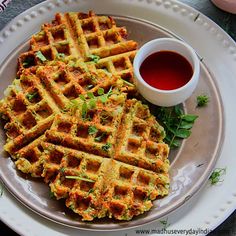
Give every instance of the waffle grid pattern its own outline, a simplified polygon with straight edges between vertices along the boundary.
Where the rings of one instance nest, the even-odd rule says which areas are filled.
[[[44,181],[49,184],[51,191],[57,199],[65,199],[66,206],[82,216],[82,220],[91,221],[96,218],[101,218],[106,216],[120,220],[130,220],[135,216],[143,213],[152,207],[152,200],[167,195],[169,187],[169,163],[167,158],[169,150],[168,146],[163,141],[165,133],[163,129],[150,113],[149,108],[135,99],[131,99],[136,91],[133,81],[133,69],[132,64],[137,48],[137,43],[131,40],[126,40],[127,32],[124,27],[118,27],[113,19],[107,16],[97,16],[92,12],[86,13],[57,13],[53,21],[42,26],[41,31],[31,38],[29,51],[21,54],[18,59],[19,70],[18,76],[7,90],[4,98],[0,104],[0,112],[5,122],[4,128],[7,136],[7,141],[4,148],[14,159],[17,169],[34,177],[43,177]]]
[[[31,40],[31,50],[20,55],[19,60],[19,75],[25,68],[34,67],[40,65],[47,64],[48,62],[57,60],[67,62],[71,60],[78,59],[85,62],[89,62],[94,68],[102,68],[115,75],[119,76],[123,79],[128,82],[126,85],[126,90],[130,91],[134,91],[134,86],[130,85],[129,83],[133,83],[133,69],[132,64],[137,48],[137,43],[132,40],[126,40],[127,36],[127,30],[123,27],[118,27],[113,19],[107,16],[97,16],[92,11],[87,14],[83,13],[58,13],[52,23],[44,24],[40,32],[33,36]]]
[[[129,219],[150,209],[155,198],[165,196],[168,192],[169,179],[168,174],[169,163],[167,159],[169,149],[167,145],[162,142],[164,131],[150,114],[148,108],[143,105],[135,99],[131,100],[114,96],[111,96],[109,103],[105,105],[98,104],[96,109],[92,110],[93,115],[87,120],[82,119],[78,112],[77,118],[64,115],[58,115],[55,119],[51,129],[46,132],[44,171],[43,176],[46,182],[50,183],[51,190],[55,195],[57,199],[66,198],[66,205],[74,211],[82,216],[84,220],[92,220],[97,217],[100,218],[107,215],[120,220]],[[133,139],[138,139],[142,144],[135,150],[128,148],[133,145]],[[107,123],[102,125],[101,118],[105,114]],[[89,133],[89,127],[95,128],[95,132]],[[158,138],[154,141],[153,131]],[[152,151],[149,156],[145,154],[150,151],[152,146]],[[141,127],[145,129],[140,134]],[[73,179],[66,179],[69,175]]]
[[[117,78],[107,73],[103,70],[98,70],[93,72],[89,72],[85,64],[81,62],[76,62],[73,66],[67,65],[61,62],[57,62],[52,65],[43,66],[39,66],[36,71],[31,69],[24,70],[19,79],[15,79],[12,86],[11,84],[6,91],[6,98],[1,101],[0,111],[6,122],[4,128],[6,131],[7,141],[4,148],[15,159],[17,168],[24,172],[36,177],[40,177],[42,173],[42,160],[41,155],[43,151],[41,143],[45,136],[45,131],[50,128],[56,115],[65,112],[73,115],[79,104],[76,99],[80,101],[79,95],[83,95],[86,99],[88,92],[96,94],[99,88],[103,88],[106,91],[113,86],[113,90],[118,89],[116,86]]]

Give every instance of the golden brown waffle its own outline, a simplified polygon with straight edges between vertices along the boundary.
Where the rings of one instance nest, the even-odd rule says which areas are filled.
[[[167,145],[162,141],[164,137],[164,130],[156,121],[150,113],[148,108],[136,100],[126,100],[125,94],[118,95],[113,94],[105,105],[99,101],[94,109],[89,110],[86,117],[82,117],[82,112],[80,108],[75,116],[71,117],[67,115],[57,115],[50,130],[46,131],[46,141],[44,144],[45,153],[44,160],[44,170],[43,174],[46,182],[51,182],[50,186],[57,199],[66,198],[66,205],[74,211],[82,216],[84,220],[92,220],[96,217],[100,218],[106,216],[113,217],[120,220],[129,220],[135,215],[139,215],[151,208],[153,200],[158,196],[165,196],[168,192],[169,179],[168,175],[169,163],[167,159],[169,149]]]
[[[32,37],[30,43],[31,47],[29,51],[20,55],[19,60],[19,76],[6,91],[6,96],[0,103],[0,112],[5,122],[7,141],[4,148],[15,160],[18,169],[35,177],[43,177],[45,182],[49,183],[51,190],[57,199],[64,198],[67,206],[80,215],[82,219],[91,221],[95,218],[101,218],[106,216],[120,220],[130,220],[133,216],[141,214],[149,210],[152,206],[152,200],[168,194],[169,178],[168,174],[169,164],[167,159],[169,148],[163,141],[165,134],[163,129],[150,113],[148,107],[135,99],[127,99],[127,92],[134,92],[132,62],[136,52],[137,43],[131,40],[126,40],[127,33],[124,27],[117,27],[115,22],[111,17],[103,16],[97,16],[92,12],[87,13],[58,13],[52,23],[42,25],[41,31]]]
[[[77,111],[71,117],[67,114],[61,114],[56,116],[53,124],[51,128],[46,134],[46,141],[52,143],[82,151],[89,153],[95,154],[102,157],[113,157],[114,153],[114,150],[110,148],[105,148],[106,144],[109,143],[109,145],[115,145],[117,133],[118,131],[117,127],[120,125],[126,98],[125,94],[118,95],[114,94],[110,98],[105,104],[99,101],[96,102],[96,108],[90,109],[86,112],[85,116],[83,116],[82,111],[82,105],[78,107]],[[51,176],[55,176],[55,173],[50,170],[51,162],[50,164],[50,159],[46,162],[45,162],[43,175],[46,182],[50,182]],[[57,172],[61,167],[53,165],[53,170]]]
[[[19,58],[19,74],[26,68],[47,64],[50,61],[58,61],[56,60],[67,62],[75,58],[92,64],[94,68],[103,68],[115,75],[121,76],[126,82],[128,90],[134,91],[134,87],[129,83],[133,83],[133,71],[132,62],[136,52],[137,44],[134,40],[126,40],[127,36],[127,30],[123,27],[118,27],[113,19],[108,16],[97,16],[92,11],[87,14],[71,12],[63,14],[61,13],[57,13],[53,22],[43,25],[40,32],[32,36],[30,43],[31,48],[30,51],[21,54]]]
[[[66,198],[66,205],[74,211],[83,217],[83,220],[92,220],[95,218],[101,218],[107,216],[122,220],[130,220],[133,216],[141,214],[149,210],[152,206],[152,201],[158,197],[162,197],[168,194],[168,190],[169,178],[167,173],[156,173],[111,159],[103,158],[99,156],[79,151],[48,143],[45,144],[47,151],[46,157],[47,161],[59,167],[58,173],[54,180],[50,185],[52,191],[57,199]]]
[[[122,124],[119,128],[117,141],[117,145],[115,159],[126,163],[157,172],[157,173],[161,171],[166,172],[168,171],[168,165],[166,165],[169,150],[166,144],[163,143],[163,141],[165,134],[163,127],[159,125],[154,116],[151,115],[148,106],[144,105],[140,102],[134,99],[126,101],[126,110],[122,118]]]
[[[24,70],[19,79],[15,79],[13,83],[6,91],[6,97],[1,101],[0,110],[2,116],[6,121],[4,128],[6,130],[7,140],[4,148],[11,156],[17,160],[16,163],[17,168],[26,173],[29,173],[33,176],[41,176],[42,168],[42,163],[41,154],[43,150],[41,144],[44,138],[45,131],[50,128],[56,114],[63,112],[71,113],[77,109],[76,97],[82,96],[86,99],[88,93],[96,95],[99,89],[105,92],[113,86],[113,90],[118,89],[118,82],[117,78],[102,70],[98,70],[90,73],[84,63],[76,62],[72,65],[67,65],[61,62],[56,62],[51,65],[43,66],[39,66],[36,71],[30,69]]]
[[[6,121],[4,128],[6,130],[7,140],[4,148],[13,158],[17,160],[16,164],[18,169],[22,170],[23,172],[30,173],[34,176],[40,176],[41,164],[41,154],[42,150],[41,143],[45,130],[50,128],[54,118],[54,114],[60,111],[59,109],[50,96],[45,91],[37,76],[29,71],[25,71],[25,73],[21,75],[20,79],[15,79],[13,83],[6,91],[6,98],[1,101],[0,111],[3,117]]]

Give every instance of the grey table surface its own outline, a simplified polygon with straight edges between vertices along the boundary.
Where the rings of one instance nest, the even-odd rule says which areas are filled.
[[[193,7],[201,12],[207,16],[215,22],[221,27],[236,41],[236,15],[231,14],[223,11],[217,8],[212,4],[210,0],[179,0]],[[4,11],[0,13],[0,30],[11,20],[22,12],[31,7],[45,0],[12,0]],[[223,235],[230,236],[236,235],[236,210],[224,222],[208,235],[211,236],[219,236]],[[16,236],[18,235],[0,221],[0,236],[4,235],[9,236]],[[4,0],[0,0],[1,3]],[[9,1],[4,1],[7,2]]]

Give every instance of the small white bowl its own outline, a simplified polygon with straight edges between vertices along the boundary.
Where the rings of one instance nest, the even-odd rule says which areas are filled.
[[[200,71],[200,64],[199,59],[193,48],[184,42],[173,38],[159,38],[148,42],[141,47],[135,56],[133,65],[134,67],[135,83],[138,89],[142,96],[150,102],[154,104],[159,106],[163,106],[167,107],[176,105],[181,103],[191,96],[197,85],[199,79]],[[164,90],[155,88],[145,82],[140,73],[140,68],[145,59],[150,55],[160,51],[171,51],[181,55],[189,62],[193,70],[193,74],[189,81],[186,84],[179,88],[171,90]]]

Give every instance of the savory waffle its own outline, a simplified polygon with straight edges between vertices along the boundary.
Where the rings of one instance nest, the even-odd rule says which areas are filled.
[[[152,200],[168,194],[169,178],[168,173],[169,167],[168,156],[169,148],[163,141],[165,134],[163,129],[149,111],[148,107],[135,99],[127,99],[127,92],[134,92],[132,62],[136,52],[137,43],[131,40],[126,40],[127,33],[124,27],[117,27],[115,21],[109,16],[97,16],[92,12],[87,13],[57,13],[54,22],[43,25],[41,31],[32,37],[30,43],[30,50],[20,55],[18,77],[6,91],[5,97],[0,103],[0,113],[5,121],[4,129],[6,130],[7,140],[4,148],[14,158],[17,169],[36,177],[43,177],[45,182],[49,184],[52,192],[57,199],[64,198],[68,207],[88,221],[106,216],[120,220],[130,220],[133,216],[141,214],[149,210],[152,206]]]
[[[153,200],[158,196],[165,196],[168,192],[169,179],[168,174],[169,164],[167,157],[169,150],[167,145],[162,141],[164,137],[164,129],[157,123],[147,107],[143,105],[135,99],[127,100],[125,94],[117,95],[115,94],[110,96],[109,101],[105,104],[98,101],[95,107],[87,112],[87,116],[83,116],[82,108],[79,109],[75,116],[71,117],[66,114],[61,114],[56,116],[50,130],[46,131],[46,141],[44,144],[45,153],[44,160],[44,169],[43,176],[46,182],[50,182],[51,191],[53,192],[57,199],[66,198],[66,205],[82,216],[84,220],[92,220],[97,217],[99,218],[107,216],[122,220],[130,220],[134,215],[138,215],[151,208]]]
[[[42,65],[46,64],[50,61],[58,61],[56,60],[67,62],[76,58],[89,63],[95,68],[105,69],[114,75],[117,75],[126,81],[126,85],[123,90],[134,91],[133,80],[133,71],[132,62],[136,52],[137,44],[134,40],[126,40],[127,36],[127,30],[123,27],[118,27],[113,19],[108,16],[97,16],[91,10],[88,14],[71,12],[63,14],[61,13],[57,13],[53,22],[43,25],[40,32],[32,36],[30,43],[30,51],[21,54],[19,58],[19,74],[26,68],[30,68],[38,65]]]
[[[167,173],[156,173],[111,159],[104,158],[100,156],[95,155],[48,143],[44,143],[46,151],[46,160],[51,163],[51,167],[56,165],[58,169],[56,177],[54,175],[54,181],[50,184],[51,190],[57,199],[66,198],[66,205],[75,212],[82,216],[84,220],[92,220],[95,218],[101,218],[107,216],[122,220],[130,220],[133,216],[141,214],[149,210],[152,206],[152,201],[158,197],[162,197],[168,194],[168,189],[169,179]]]
[[[5,93],[6,97],[1,101],[0,110],[2,116],[6,121],[4,128],[6,130],[7,140],[4,148],[16,161],[17,168],[26,173],[30,173],[33,176],[41,176],[42,172],[42,163],[41,154],[43,150],[41,144],[44,138],[45,131],[50,128],[54,119],[55,115],[64,112],[72,114],[77,108],[76,98],[80,96],[85,98],[90,94],[96,94],[100,91],[106,91],[113,86],[113,90],[118,89],[119,85],[117,78],[108,73],[103,70],[98,70],[95,72],[89,72],[85,64],[81,62],[75,62],[71,65],[60,62],[56,62],[51,65],[43,66],[39,66],[36,71],[31,69],[24,70],[19,79],[15,79],[12,85],[9,86]]]
[[[51,129],[46,132],[46,141],[52,143],[65,147],[71,148],[85,152],[98,155],[98,156],[111,158],[114,154],[114,150],[109,146],[115,145],[118,129],[116,128],[120,125],[124,107],[126,96],[125,94],[118,95],[114,94],[110,98],[104,105],[101,101],[97,101],[95,107],[84,112],[82,108],[83,101],[78,102],[79,106],[73,116],[68,116],[68,114],[58,114],[55,118]],[[47,160],[44,165],[43,177],[45,177],[45,182],[51,182],[51,177],[55,176],[54,170],[57,173],[60,167],[53,165],[53,173],[50,168],[51,164],[50,159]],[[88,100],[87,104],[90,104]]]
[[[6,122],[4,128],[6,131],[7,140],[4,148],[16,161],[17,168],[24,172],[33,174],[31,176],[40,176],[41,164],[41,151],[42,153],[41,143],[45,130],[50,128],[54,118],[54,114],[60,111],[59,109],[45,90],[39,80],[37,76],[29,71],[26,71],[21,75],[20,79],[15,79],[12,85],[7,88],[5,99],[1,100],[0,110],[2,117]]]
[[[168,161],[167,159],[169,151],[168,147],[163,141],[165,134],[163,127],[159,125],[154,116],[151,115],[148,106],[144,105],[139,101],[133,99],[131,100],[127,100],[124,114],[122,118],[122,125],[120,125],[118,133],[117,142],[116,154],[114,159],[133,165],[150,170],[157,172],[168,172]]]

